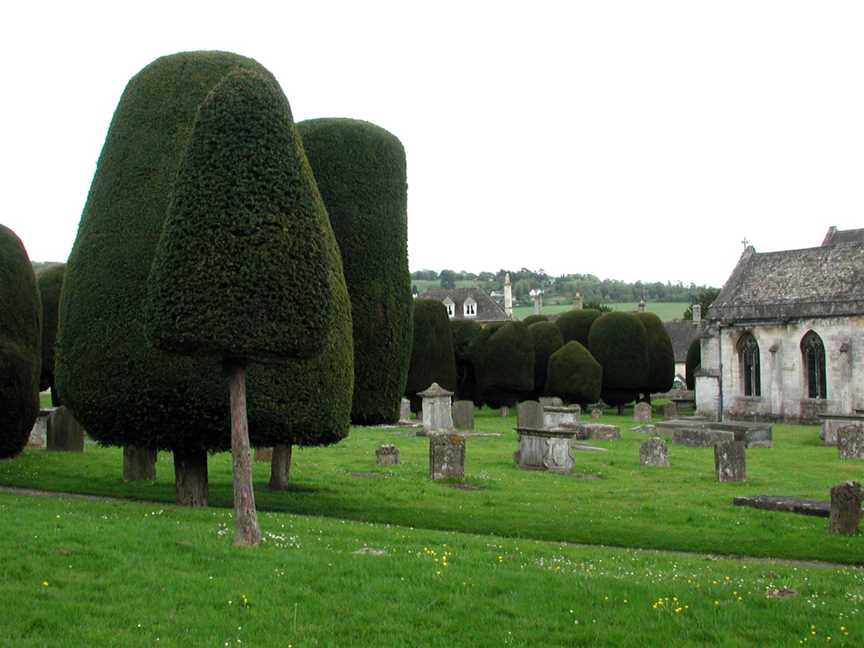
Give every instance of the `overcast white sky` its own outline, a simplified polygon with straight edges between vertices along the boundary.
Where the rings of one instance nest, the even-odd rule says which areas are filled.
[[[775,1],[587,2],[307,2],[303,3],[205,2],[88,3],[20,2],[3,6],[0,46],[3,74],[0,114],[1,222],[17,232],[34,261],[67,259],[111,115],[129,77],[158,56],[184,50],[223,49],[253,57],[271,70],[283,86],[297,121],[320,116],[345,116],[372,121],[400,137],[408,153],[410,269],[496,270],[500,268],[544,268],[549,274],[592,273],[602,278],[723,284],[741,253],[744,237],[760,251],[817,246],[829,225],[864,228],[864,3]]]

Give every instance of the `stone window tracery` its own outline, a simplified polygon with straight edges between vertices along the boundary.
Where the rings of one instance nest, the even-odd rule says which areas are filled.
[[[738,341],[738,347],[739,363],[741,370],[742,383],[745,396],[761,396],[760,356],[758,343],[753,335],[749,333],[745,333]]]
[[[807,390],[808,398],[827,399],[827,387],[824,345],[819,335],[810,330],[802,339],[801,344],[805,379]]]

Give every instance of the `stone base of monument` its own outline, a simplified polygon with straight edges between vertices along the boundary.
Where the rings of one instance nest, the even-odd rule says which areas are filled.
[[[59,406],[49,416],[47,421],[46,442],[47,450],[73,452],[83,452],[85,431],[72,414],[71,410],[64,406]]]
[[[566,473],[572,469],[574,461],[570,453],[570,445],[576,430],[565,428],[544,429],[516,427],[519,441],[519,449],[514,455],[514,459],[520,468]]]

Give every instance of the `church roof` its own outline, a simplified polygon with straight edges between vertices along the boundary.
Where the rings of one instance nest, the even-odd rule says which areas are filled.
[[[675,361],[677,363],[682,363],[686,361],[687,352],[692,341],[698,338],[702,328],[690,320],[674,320],[665,322],[664,325],[672,343]]]
[[[428,289],[417,298],[422,299],[429,299],[442,302],[448,297],[455,303],[453,319],[468,319],[478,321],[498,321],[507,319],[505,312],[493,299],[480,288],[473,287],[471,288],[434,288]],[[463,304],[469,297],[474,299],[477,305],[477,313],[476,317],[465,318]]]
[[[832,245],[840,243],[864,243],[864,229],[839,230],[832,225],[827,232],[822,244],[823,246]]]
[[[709,319],[728,321],[753,320],[785,320],[808,317],[821,317],[864,314],[864,243],[838,243],[812,248],[764,253],[756,253],[752,247],[746,248],[728,281],[709,310]]]

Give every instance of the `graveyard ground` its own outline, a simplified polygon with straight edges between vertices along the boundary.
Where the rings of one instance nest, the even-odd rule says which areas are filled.
[[[267,541],[259,550],[242,551],[232,548],[230,456],[210,457],[210,509],[194,510],[174,506],[171,454],[160,453],[155,484],[131,484],[120,481],[121,451],[88,444],[83,455],[29,450],[15,460],[0,462],[0,485],[147,500],[136,502],[100,502],[0,494],[0,518],[6,522],[0,541],[0,600],[16,602],[0,619],[0,634],[15,646],[69,645],[268,645],[323,646],[455,645],[760,646],[810,644],[861,645],[864,635],[859,609],[864,599],[864,573],[859,568],[782,562],[789,559],[864,564],[864,538],[828,536],[826,519],[732,507],[732,497],[741,494],[775,494],[827,499],[830,486],[846,479],[861,479],[862,466],[837,460],[836,449],[820,447],[816,426],[775,426],[774,448],[748,450],[748,482],[722,485],[713,480],[713,452],[670,444],[671,469],[639,469],[639,436],[629,417],[606,416],[602,421],[622,426],[623,440],[589,442],[607,452],[577,452],[573,477],[518,470],[513,463],[515,419],[485,409],[477,415],[477,431],[503,435],[468,438],[465,489],[427,479],[427,441],[404,428],[355,429],[346,441],[334,447],[295,450],[291,491],[267,492],[268,465],[255,465],[256,496]],[[375,467],[374,449],[385,442],[399,446],[403,463],[397,466]],[[638,548],[777,558],[782,561],[730,560],[707,555],[642,551]]]

